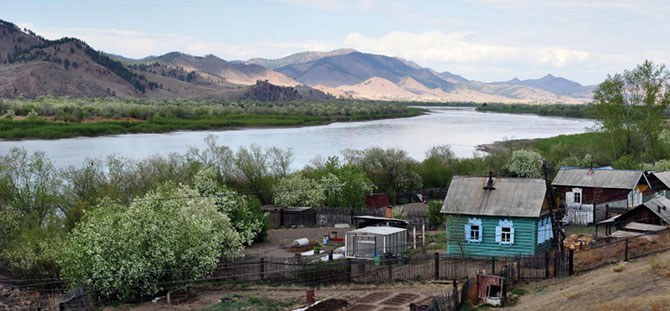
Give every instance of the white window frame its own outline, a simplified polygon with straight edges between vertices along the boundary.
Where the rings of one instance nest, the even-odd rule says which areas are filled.
[[[471,243],[480,243],[482,242],[483,232],[482,220],[479,218],[468,218],[468,223],[464,225],[465,233],[465,238],[466,242]],[[475,238],[472,237],[472,230],[473,226],[477,226],[478,228],[478,236]]]
[[[501,245],[513,245],[515,238],[515,231],[513,221],[504,219],[499,221],[499,226],[496,227],[496,241]],[[506,232],[507,239],[503,240],[503,229],[510,229]]]
[[[582,188],[574,188],[572,189],[573,197],[573,202],[577,204],[582,204],[583,202],[583,193]]]

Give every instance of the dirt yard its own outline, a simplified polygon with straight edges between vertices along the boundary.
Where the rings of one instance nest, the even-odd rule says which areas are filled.
[[[290,252],[289,249],[293,240],[301,238],[307,238],[311,241],[322,243],[323,236],[337,231],[337,238],[344,238],[346,232],[354,229],[340,229],[332,227],[321,227],[319,228],[305,227],[303,228],[281,229],[269,230],[269,238],[267,242],[261,243],[257,243],[245,249],[243,254],[247,257],[293,257],[294,253]],[[326,251],[340,246],[330,246],[328,247],[322,247],[322,251]]]
[[[148,302],[141,304],[105,308],[104,310],[131,310],[146,311],[169,310],[177,311],[196,310],[291,310],[305,306],[307,288],[301,287],[251,287],[247,288],[239,288],[223,289],[207,288],[198,290],[198,296],[186,303],[178,304],[167,304],[164,299],[156,303]],[[409,310],[409,303],[428,304],[433,296],[451,290],[451,285],[426,283],[406,283],[402,284],[371,286],[334,286],[315,289],[315,300],[324,301],[330,299],[340,299],[345,300],[349,303],[344,310],[359,311],[400,310]]]
[[[577,276],[560,279],[553,279],[526,284],[518,287],[529,292],[521,297],[518,304],[504,310],[595,310],[599,311],[620,310],[670,310],[670,252],[666,252],[653,257],[641,258],[631,262],[608,266]],[[657,268],[660,262],[661,268]]]

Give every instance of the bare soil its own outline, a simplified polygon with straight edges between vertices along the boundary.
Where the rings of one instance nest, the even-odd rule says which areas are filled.
[[[650,262],[654,259],[667,263],[670,259],[670,252],[665,252],[654,257],[640,258],[634,261],[601,268],[578,276],[556,279],[552,279],[526,284],[518,287],[529,291],[529,294],[521,296],[518,305],[504,310],[634,310],[670,310],[670,278],[651,267]]]
[[[331,234],[331,232],[337,232],[337,238],[344,238],[346,232],[354,229],[343,229],[331,227],[321,227],[317,228],[309,227],[302,228],[280,229],[269,230],[269,237],[267,242],[254,244],[244,250],[244,256],[253,258],[260,257],[291,257],[295,256],[295,252],[291,251],[291,243],[295,240],[301,238],[306,238],[314,242],[318,242],[322,247],[322,251],[327,251],[333,248],[339,247],[344,245],[334,245],[322,246],[323,236]]]
[[[427,304],[434,296],[451,290],[451,285],[424,283],[405,283],[399,284],[372,286],[364,285],[334,286],[315,289],[315,296],[318,301],[326,301],[331,299],[344,300],[349,302],[345,310],[363,310],[367,311],[390,310],[409,310],[409,303]],[[167,304],[164,298],[157,303],[149,302],[138,304],[104,308],[103,310],[131,310],[146,311],[169,310],[179,311],[202,310],[219,304],[221,299],[235,297],[265,297],[280,302],[287,302],[292,306],[284,309],[289,310],[306,306],[306,291],[310,288],[302,287],[260,287],[238,288],[212,288],[199,288],[197,297],[185,303],[179,304]],[[333,310],[342,309],[337,305],[333,304]],[[318,310],[331,310],[326,308]]]

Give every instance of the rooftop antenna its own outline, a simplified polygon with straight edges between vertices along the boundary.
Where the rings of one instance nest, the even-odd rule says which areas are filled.
[[[492,185],[494,184],[493,173],[492,171],[489,171],[489,175],[488,178],[487,183],[484,188],[486,190],[495,190],[495,187]]]

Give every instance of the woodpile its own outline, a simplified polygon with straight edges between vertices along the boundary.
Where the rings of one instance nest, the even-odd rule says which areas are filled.
[[[572,234],[565,238],[564,243],[564,247],[567,249],[577,250],[581,250],[585,248],[588,248],[589,244],[594,240],[591,236],[582,234]]]

